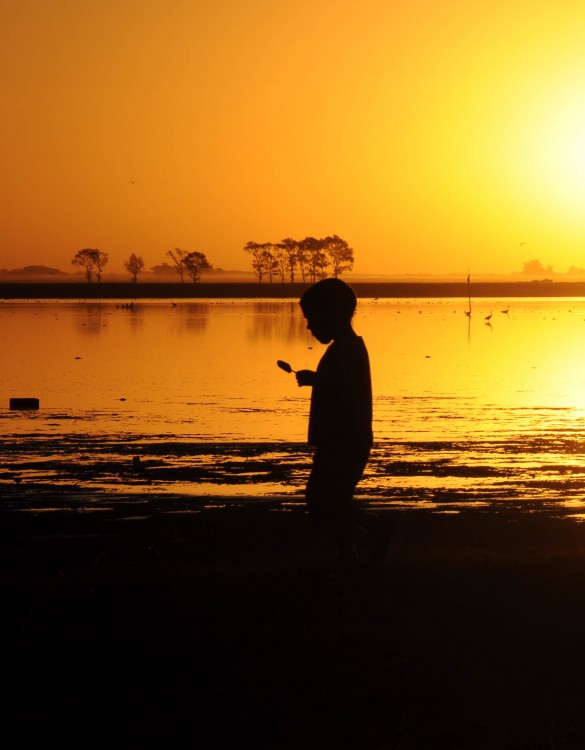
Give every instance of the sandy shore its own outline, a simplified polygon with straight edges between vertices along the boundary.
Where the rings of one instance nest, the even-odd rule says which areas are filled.
[[[319,573],[331,550],[311,528],[301,506],[283,506],[278,497],[243,506],[209,498],[197,508],[174,495],[150,498],[147,510],[132,497],[111,506],[104,502],[50,512],[10,504],[0,509],[4,643],[1,667],[8,696],[3,704],[6,733],[14,722],[21,744],[134,747],[147,740],[171,748],[372,748],[581,748],[585,740],[582,699],[585,615],[585,527],[551,512],[532,513],[463,511],[458,514],[391,511],[398,523],[392,546],[382,566],[366,567],[351,579],[327,579]]]
[[[65,282],[61,283],[0,283],[0,300],[28,299],[139,299],[256,298],[287,298],[298,299],[307,285],[302,284],[237,282],[219,283],[164,283],[142,282],[136,284],[120,282],[116,283],[90,283]],[[469,289],[466,282],[354,282],[347,279],[360,298],[467,298]],[[561,282],[544,281],[540,282],[474,282],[471,289],[473,298],[544,297],[585,297],[585,282]]]

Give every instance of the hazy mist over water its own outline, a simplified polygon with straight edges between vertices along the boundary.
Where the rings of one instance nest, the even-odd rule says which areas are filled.
[[[308,460],[305,441],[310,389],[298,389],[294,377],[277,369],[276,359],[286,359],[294,369],[315,368],[325,348],[310,336],[296,302],[277,300],[209,300],[192,302],[140,301],[128,307],[126,302],[7,302],[0,304],[0,345],[3,355],[0,409],[4,436],[0,453],[10,481],[15,472],[34,481],[90,484],[114,490],[122,480],[120,472],[137,453],[152,464],[149,479],[175,491],[253,495],[301,492]],[[512,499],[575,503],[577,510],[585,496],[585,472],[581,440],[585,419],[585,301],[566,299],[484,299],[474,304],[470,319],[465,315],[466,299],[361,299],[353,325],[368,345],[372,369],[376,447],[361,492],[391,503],[491,502]],[[37,412],[9,411],[10,397],[38,397],[42,408]],[[72,476],[68,466],[82,455],[92,471]],[[93,464],[99,455],[108,465],[99,472]]]

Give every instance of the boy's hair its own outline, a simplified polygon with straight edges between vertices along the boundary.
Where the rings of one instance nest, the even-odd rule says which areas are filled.
[[[356,294],[349,285],[337,278],[328,278],[318,282],[305,291],[299,301],[304,314],[324,313],[350,321],[357,307]]]

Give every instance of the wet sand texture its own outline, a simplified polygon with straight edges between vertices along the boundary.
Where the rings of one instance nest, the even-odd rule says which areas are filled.
[[[585,581],[584,528],[547,514],[400,513],[395,540],[384,564],[347,579],[325,579],[318,574],[329,553],[300,509],[277,513],[270,505],[228,508],[219,503],[200,512],[184,513],[163,497],[150,513],[132,515],[130,507],[102,513],[1,511],[2,615],[5,636],[2,657],[4,731],[16,730],[20,744],[135,747],[145,741],[175,748],[360,748],[581,748],[585,740],[582,692],[584,667]]]

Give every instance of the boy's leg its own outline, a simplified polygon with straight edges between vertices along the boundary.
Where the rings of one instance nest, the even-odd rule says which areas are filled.
[[[318,451],[314,455],[313,465],[306,489],[306,501],[310,515],[316,527],[329,533],[335,542],[340,560],[349,563],[355,562],[357,558],[354,545],[354,536],[356,513],[353,503],[353,493],[365,466],[365,461],[356,461],[332,452]]]

